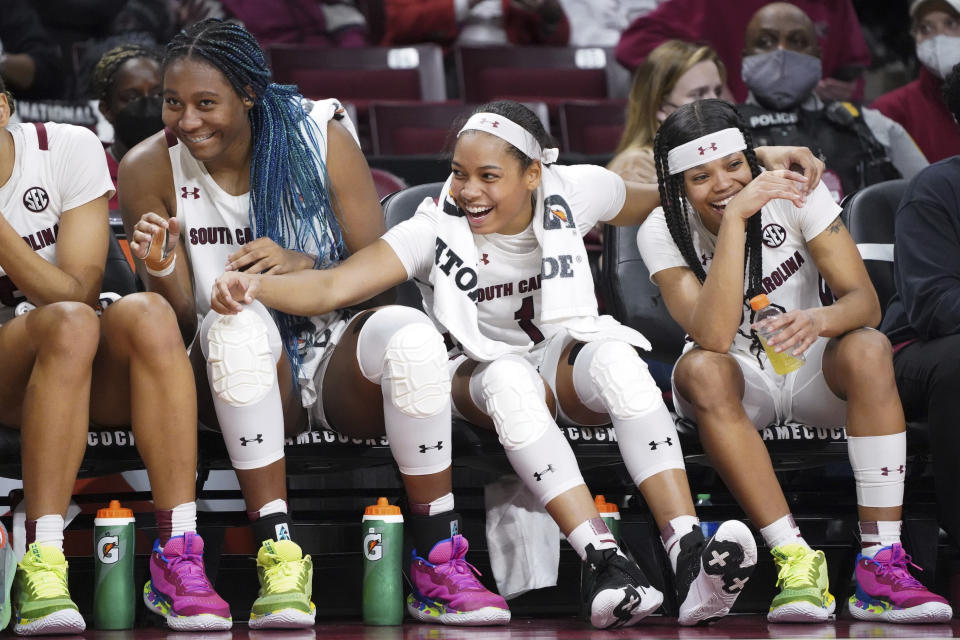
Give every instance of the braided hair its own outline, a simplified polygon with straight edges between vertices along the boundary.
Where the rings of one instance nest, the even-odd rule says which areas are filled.
[[[280,85],[271,82],[272,75],[260,46],[254,37],[241,25],[212,18],[193,24],[175,36],[168,45],[163,63],[163,72],[175,61],[186,59],[198,60],[210,65],[222,73],[238,95],[255,103],[249,112],[252,133],[250,177],[250,224],[255,238],[268,237],[281,247],[314,256],[314,268],[325,268],[342,260],[345,250],[342,235],[332,204],[327,170],[318,140],[324,135],[319,126],[307,113],[303,98],[294,85]],[[298,348],[298,334],[310,326],[307,319],[271,310],[276,320],[295,374],[299,373],[302,356]]]
[[[160,64],[163,60],[162,54],[156,49],[137,44],[125,44],[112,48],[104,54],[97,63],[91,76],[91,89],[95,98],[101,101],[107,101],[117,73],[124,63],[132,59],[147,58]]]
[[[15,102],[13,96],[10,92],[6,87],[5,83],[1,77],[0,79],[0,93],[6,96],[8,103],[11,117],[15,112]]]
[[[667,162],[669,150],[713,132],[732,127],[739,129],[747,145],[743,152],[754,179],[760,175],[761,169],[755,153],[752,137],[741,116],[734,106],[724,100],[709,99],[698,101],[682,106],[668,116],[655,136],[654,145],[654,157],[657,173],[661,201],[666,221],[672,238],[689,266],[702,284],[706,280],[706,274],[693,243],[688,212],[689,206],[685,195],[683,174],[670,175]],[[746,229],[746,294],[744,298],[744,306],[749,309],[748,299],[765,292],[762,283],[762,230],[761,211],[748,218]],[[750,337],[757,347],[761,348],[753,330]]]

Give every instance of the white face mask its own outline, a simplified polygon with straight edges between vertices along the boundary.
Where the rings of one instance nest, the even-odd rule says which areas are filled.
[[[917,56],[921,63],[933,73],[942,79],[946,77],[955,65],[960,64],[960,37],[943,35],[938,35],[920,43],[916,48]]]

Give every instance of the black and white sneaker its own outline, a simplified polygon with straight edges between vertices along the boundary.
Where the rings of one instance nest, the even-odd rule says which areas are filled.
[[[680,539],[680,552],[677,563],[677,585],[680,604],[679,621],[680,625],[692,625],[708,622],[727,615],[754,570],[757,560],[757,550],[754,538],[748,527],[740,521],[730,520],[721,524],[715,534],[707,541],[698,525]]]
[[[653,587],[637,565],[615,548],[596,550],[592,544],[586,547],[587,559],[582,595],[585,611],[594,627],[601,629],[625,627],[635,624],[654,611],[662,604],[663,594]]]

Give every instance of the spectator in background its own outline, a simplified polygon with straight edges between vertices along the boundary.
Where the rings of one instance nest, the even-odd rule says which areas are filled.
[[[0,76],[9,88],[21,99],[52,99],[61,97],[65,80],[59,47],[44,27],[31,3],[26,0],[4,0],[0,16]]]
[[[559,0],[385,0],[386,31],[381,44],[385,46],[431,42],[447,46],[454,44],[478,45],[499,44],[567,46],[570,36],[570,25]]]
[[[935,162],[960,153],[960,132],[942,94],[943,79],[954,65],[960,61],[960,0],[914,0],[910,7],[912,21],[911,30],[916,46],[916,54],[921,64],[917,79],[876,99],[871,106],[903,126],[916,142],[929,161]]]
[[[92,93],[99,102],[98,108],[114,130],[114,141],[105,149],[110,176],[116,189],[119,163],[128,150],[142,140],[162,129],[162,79],[160,73],[162,57],[158,50],[138,45],[125,45],[109,50],[100,60],[94,70],[92,81]],[[118,199],[115,193],[109,204],[110,213],[119,211]]]
[[[828,171],[824,176],[836,200],[864,186],[901,176],[910,178],[929,163],[902,126],[876,111],[851,102],[823,100],[813,92],[822,74],[821,52],[813,20],[798,7],[790,3],[778,2],[766,5],[751,18],[746,30],[744,54],[741,73],[750,91],[746,103],[738,107],[758,145],[804,145],[825,157]]]
[[[656,182],[657,177],[653,154],[653,141],[660,124],[678,107],[704,98],[720,98],[726,79],[726,69],[716,52],[708,46],[693,44],[677,40],[669,40],[655,48],[636,70],[627,108],[627,123],[613,159],[607,168],[628,180],[644,183]]]
[[[956,462],[960,453],[960,432],[957,428],[957,392],[960,387],[960,189],[956,178],[960,169],[960,156],[954,156],[933,164],[919,173],[906,188],[895,221],[894,269],[897,294],[890,300],[881,328],[894,346],[894,373],[907,420],[927,420],[929,427],[940,525],[950,536],[955,544],[960,543],[960,479]],[[960,117],[960,67],[955,67],[945,78],[943,89],[946,106],[955,119]]]
[[[615,47],[622,33],[633,21],[655,9],[663,0],[559,0],[568,19],[571,29],[569,45],[577,47]]]
[[[743,0],[722,3],[722,9],[715,0],[668,0],[651,13],[633,22],[624,33],[616,48],[616,59],[629,69],[634,70],[652,50],[667,38],[706,43],[715,49],[731,74],[728,79],[728,86],[737,103],[746,99],[747,89],[739,74],[741,55],[744,49],[744,33],[747,24],[755,12],[767,4],[768,0]],[[822,53],[823,76],[817,88],[818,95],[825,99],[848,100],[859,96],[862,91],[861,72],[870,65],[870,55],[850,0],[795,0],[794,4],[803,10],[813,20]]]

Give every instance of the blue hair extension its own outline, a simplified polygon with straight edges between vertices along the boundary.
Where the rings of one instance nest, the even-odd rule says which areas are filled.
[[[253,101],[255,105],[250,110],[252,154],[250,172],[250,224],[255,238],[268,237],[283,248],[314,256],[314,268],[325,268],[341,261],[345,252],[341,231],[333,209],[328,188],[329,178],[319,142],[323,134],[318,124],[305,110],[303,98],[294,85],[279,85],[271,82],[271,73],[262,50],[254,37],[240,25],[209,18],[191,26],[174,37],[167,48],[164,68],[179,58],[199,58],[222,72],[238,94]],[[298,334],[309,324],[306,319],[271,310],[278,325],[285,348],[298,380],[302,356],[298,346]]]

